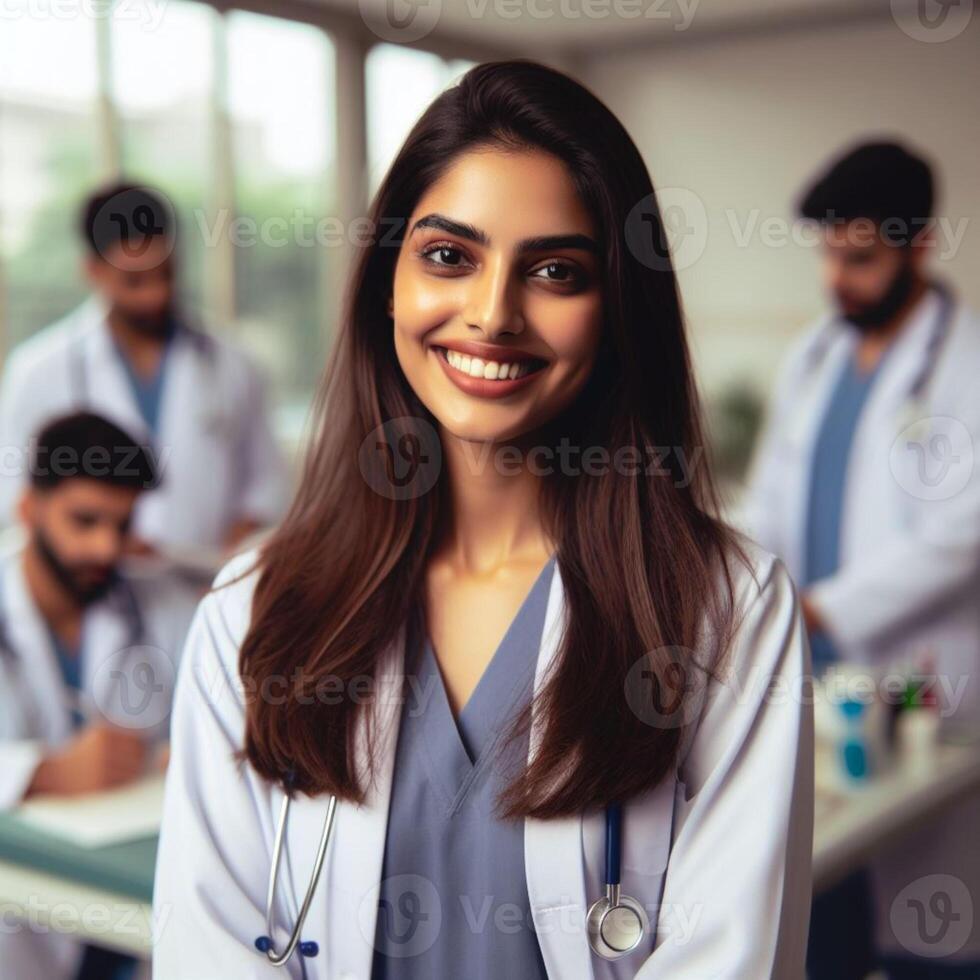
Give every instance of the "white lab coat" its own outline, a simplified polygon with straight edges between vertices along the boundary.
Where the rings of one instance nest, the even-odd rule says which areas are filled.
[[[285,506],[288,483],[283,457],[270,430],[260,376],[244,354],[224,339],[208,334],[206,351],[179,332],[170,351],[157,439],[151,438],[108,330],[101,300],[93,296],[70,314],[13,349],[7,361],[0,384],[0,523],[13,524],[15,503],[27,471],[29,443],[45,423],[58,414],[84,408],[105,415],[141,443],[154,446],[162,471],[162,486],[140,497],[134,518],[134,531],[153,543],[212,548],[219,546],[230,523],[244,517],[275,523]]]
[[[910,662],[927,652],[935,658],[935,671],[961,692],[947,703],[951,724],[980,727],[980,459],[975,458],[980,430],[980,320],[960,304],[955,305],[948,334],[926,388],[912,401],[907,397],[924,362],[924,356],[941,304],[937,292],[925,292],[882,364],[855,431],[844,487],[839,571],[807,590],[843,659],[886,668]],[[795,579],[803,572],[808,483],[815,440],[836,380],[857,343],[856,332],[829,316],[812,325],[792,349],[777,383],[766,426],[753,462],[740,523],[765,548],[780,556]],[[980,894],[980,858],[975,828],[980,825],[980,798],[957,807],[873,863],[879,947],[902,956],[923,946],[905,926],[891,927],[893,904],[905,886],[936,873],[958,876],[974,895]],[[980,958],[980,932],[975,933],[955,958]],[[932,429],[908,426],[915,420],[935,419]]]
[[[152,581],[133,581],[131,594],[138,604],[143,630],[137,638],[131,608],[120,592],[91,604],[83,618],[82,705],[93,720],[107,720],[157,741],[168,734],[171,700],[181,648],[196,602],[194,593],[178,582],[163,578]],[[0,809],[10,809],[20,801],[45,753],[64,745],[72,736],[70,707],[49,631],[29,592],[19,548],[0,557],[0,613],[4,642],[0,655]],[[9,931],[9,910],[0,933],[0,963],[4,980],[71,980],[78,967],[82,947],[73,937],[53,932]]]
[[[751,545],[757,582],[744,570],[737,576],[738,606],[743,615],[725,683],[713,681],[696,732],[685,750],[678,781],[668,780],[624,807],[623,890],[651,909],[657,940],[614,964],[592,955],[583,923],[588,906],[602,893],[604,833],[603,810],[552,821],[525,820],[527,890],[548,975],[556,980],[673,980],[677,977],[797,980],[802,976],[809,910],[812,827],[812,709],[798,693],[810,660],[793,585],[782,564]],[[175,700],[172,748],[155,885],[154,977],[158,980],[204,980],[287,976],[320,980],[369,980],[397,725],[396,698],[381,697],[384,771],[365,807],[339,802],[332,840],[302,938],[319,942],[319,955],[305,960],[296,952],[285,970],[272,968],[252,944],[265,931],[265,896],[281,792],[231,757],[243,739],[243,703],[236,659],[250,619],[250,600],[257,572],[205,597],[189,633]],[[299,795],[291,808],[276,916],[276,942],[281,949],[308,883],[328,800]],[[565,602],[560,570],[555,569],[537,663],[536,686],[556,653]],[[404,631],[380,669],[379,692],[401,674]],[[242,556],[218,575],[221,583],[248,569],[252,556]],[[770,680],[784,693],[765,698]],[[364,728],[356,752],[364,762]]]

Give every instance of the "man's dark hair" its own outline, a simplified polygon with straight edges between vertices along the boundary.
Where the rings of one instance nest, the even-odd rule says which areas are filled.
[[[52,420],[38,434],[30,462],[30,478],[32,486],[42,489],[50,489],[69,479],[86,478],[116,486],[140,490],[150,489],[158,483],[158,472],[151,453],[123,430],[102,416],[89,412],[76,412]]]
[[[824,223],[845,222],[860,218],[869,219],[879,226],[882,234],[896,244],[908,244],[932,217],[934,201],[934,179],[930,164],[897,142],[866,142],[852,148],[834,162],[810,187],[799,202],[799,212],[802,217]]]
[[[80,214],[80,232],[89,249],[94,255],[104,258],[113,246],[121,244],[137,250],[143,248],[149,239],[164,236],[172,240],[176,233],[176,220],[172,206],[162,194],[145,186],[123,182],[118,182],[101,188],[84,202]]]

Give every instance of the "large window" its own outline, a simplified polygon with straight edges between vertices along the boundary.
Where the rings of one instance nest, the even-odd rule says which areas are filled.
[[[390,44],[378,44],[369,53],[366,66],[369,178],[371,193],[376,189],[414,123],[435,97],[474,64],[463,60],[446,61],[431,53]]]
[[[250,349],[269,378],[280,431],[287,440],[298,433],[335,329],[340,302],[336,264],[343,259],[330,216],[344,210],[336,199],[336,106],[334,46],[328,34],[316,26],[184,0],[155,4],[79,4],[75,13],[65,3],[46,5],[27,0],[5,0],[0,29],[0,348],[8,348],[72,309],[86,295],[77,225],[78,207],[88,192],[105,180],[119,176],[153,185],[172,201],[180,229],[179,272],[183,306],[212,330],[227,331]],[[447,61],[425,52],[380,43],[368,53],[365,79],[370,191],[374,189],[410,128],[432,98],[471,64]]]
[[[235,304],[240,332],[272,369],[281,391],[280,404],[293,416],[292,429],[302,408],[284,396],[288,391],[311,391],[326,355],[326,338],[332,334],[337,302],[325,292],[333,250],[324,242],[325,216],[336,212],[333,191],[335,180],[333,51],[324,34],[316,28],[237,11],[227,16],[227,106],[231,122],[231,140],[236,210],[240,219],[235,248]]]
[[[28,1],[6,0],[0,26],[0,291],[0,325],[5,346],[19,341],[79,303],[86,291],[79,270],[81,254],[75,229],[78,201],[98,177],[100,165],[95,109],[98,88],[94,21],[84,17],[59,18],[41,15],[42,7]]]
[[[222,312],[206,288],[207,278],[215,272],[214,256],[206,252],[200,224],[211,212],[214,166],[211,109],[214,80],[214,35],[219,17],[210,7],[174,0],[159,7],[159,22],[151,30],[141,18],[123,15],[126,6],[118,8],[111,22],[111,99],[117,115],[123,174],[161,189],[172,202],[180,231],[179,271],[182,292],[192,309],[214,316]]]

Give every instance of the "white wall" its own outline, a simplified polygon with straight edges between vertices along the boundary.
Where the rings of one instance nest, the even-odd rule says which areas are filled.
[[[679,274],[702,381],[708,394],[735,378],[748,377],[767,389],[774,367],[793,335],[824,307],[815,247],[762,245],[757,232],[748,246],[740,246],[730,221],[745,229],[750,212],[790,222],[799,190],[822,164],[847,142],[870,133],[900,134],[930,154],[941,174],[937,213],[955,223],[967,219],[966,232],[956,254],[934,265],[980,310],[980,12],[975,11],[969,27],[955,39],[935,44],[909,38],[891,18],[822,29],[697,40],[693,35],[662,45],[594,58],[584,64],[580,76],[619,115],[644,155],[657,188],[682,188],[664,195],[667,200],[703,201],[708,229],[701,257]]]

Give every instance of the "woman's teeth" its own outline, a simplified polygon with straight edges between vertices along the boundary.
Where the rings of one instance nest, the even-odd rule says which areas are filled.
[[[494,380],[512,380],[522,377],[536,369],[534,361],[523,361],[510,363],[490,361],[457,352],[453,350],[443,348],[444,355],[450,364],[456,369],[473,377]]]

